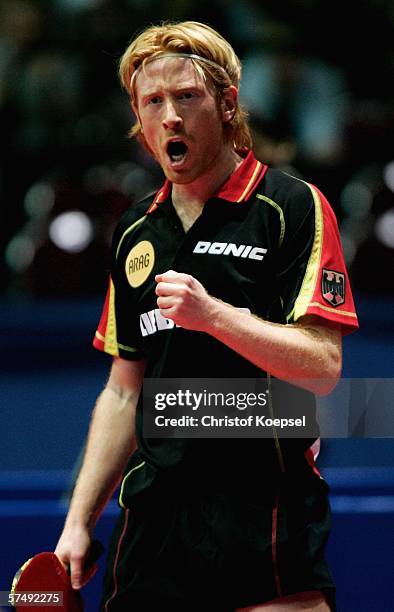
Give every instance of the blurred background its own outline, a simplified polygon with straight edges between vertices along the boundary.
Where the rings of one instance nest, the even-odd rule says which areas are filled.
[[[393,378],[394,302],[394,87],[394,4],[388,0],[358,0],[322,2],[317,0],[243,0],[172,0],[0,0],[0,195],[1,201],[0,318],[1,356],[0,403],[2,431],[0,461],[0,532],[4,548],[0,568],[0,590],[7,590],[14,571],[28,556],[55,546],[95,400],[104,383],[111,362],[90,347],[101,309],[108,275],[108,251],[115,222],[127,207],[163,183],[160,169],[127,134],[132,121],[128,98],[117,82],[117,62],[131,37],[151,22],[191,19],[208,22],[230,40],[244,64],[241,99],[249,111],[257,158],[314,183],[323,191],[336,211],[362,329],[345,340],[344,377]],[[332,488],[334,530],[328,551],[338,587],[339,612],[391,610],[393,555],[387,535],[393,532],[394,504],[394,441],[387,438],[323,440],[320,465]],[[111,503],[97,530],[105,544],[116,513],[116,502]],[[97,609],[100,576],[84,590],[88,611]]]

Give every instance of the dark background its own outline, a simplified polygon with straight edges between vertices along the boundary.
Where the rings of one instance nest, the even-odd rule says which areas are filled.
[[[208,22],[232,42],[245,67],[240,95],[250,114],[258,158],[316,184],[328,197],[337,215],[361,323],[360,331],[345,339],[344,376],[375,378],[393,377],[394,301],[394,186],[393,123],[394,7],[388,0],[330,1],[300,0],[239,2],[216,0],[161,2],[154,0],[0,0],[0,174],[1,222],[0,296],[1,380],[0,526],[3,549],[0,568],[0,590],[7,590],[14,571],[28,556],[55,546],[64,517],[67,493],[71,488],[95,399],[103,386],[111,361],[91,348],[91,341],[101,309],[108,271],[108,249],[114,224],[123,210],[162,182],[160,170],[127,135],[132,119],[128,100],[117,81],[117,62],[133,34],[152,22],[171,19],[194,19]],[[392,607],[392,529],[394,514],[394,444],[391,439],[323,440],[320,465],[331,486],[334,526],[328,553],[338,588],[339,612],[387,611]],[[117,508],[112,503],[98,527],[98,534],[106,543]],[[85,591],[88,612],[96,610],[100,580],[97,576]]]

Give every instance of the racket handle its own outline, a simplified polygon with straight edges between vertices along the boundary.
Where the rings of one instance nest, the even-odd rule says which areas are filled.
[[[95,563],[98,559],[104,552],[105,549],[103,545],[99,540],[95,539],[91,543],[89,551],[84,564],[84,570],[86,570]],[[71,574],[70,565],[67,569],[67,574]]]
[[[104,552],[104,549],[105,551],[103,544],[98,540],[96,539],[92,541],[88,554],[85,561],[85,567],[88,567],[94,564],[98,559]]]

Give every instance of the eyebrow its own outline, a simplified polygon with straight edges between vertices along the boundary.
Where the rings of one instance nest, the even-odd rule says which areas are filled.
[[[171,90],[174,94],[190,91],[201,91],[204,89],[203,84],[199,85],[189,83],[191,84],[184,84],[180,86],[175,86]],[[165,88],[157,87],[157,88],[149,90],[145,92],[140,92],[139,95],[140,99],[143,100],[153,97],[158,96],[162,94]]]

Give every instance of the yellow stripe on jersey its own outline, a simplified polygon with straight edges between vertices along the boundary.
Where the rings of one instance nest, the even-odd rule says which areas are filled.
[[[256,194],[257,198],[264,201],[270,205],[278,212],[280,221],[280,228],[281,226],[280,234],[278,242],[278,246],[279,248],[282,244],[284,238],[285,232],[285,221],[283,211],[279,205],[275,202],[266,196],[260,194]]]
[[[305,314],[310,303],[313,297],[318,277],[320,263],[322,250],[324,229],[323,224],[323,215],[322,208],[319,196],[315,189],[307,183],[306,184],[312,192],[315,208],[315,232],[314,239],[303,282],[298,296],[294,305],[294,321]]]
[[[118,244],[118,246],[116,252],[116,259],[117,259],[122,243],[126,236],[136,227],[140,224],[146,219],[146,215],[145,215],[139,219],[132,224],[123,234]]]
[[[123,479],[119,496],[119,505],[123,508],[125,508],[122,497],[123,497],[124,486],[127,479],[134,471],[144,466],[146,462],[144,461],[143,461],[128,472]]]
[[[249,182],[243,193],[237,201],[237,202],[241,202],[245,198],[248,191],[251,187],[253,185],[258,173],[262,166],[261,162],[258,161],[256,165],[255,169]]]
[[[138,350],[138,348],[132,347],[127,346],[120,343],[117,343],[118,349],[129,352],[137,352]],[[97,330],[95,333],[95,335],[99,340],[105,344],[105,337]]]
[[[337,308],[333,308],[328,306],[326,306],[317,302],[312,302],[308,305],[311,307],[316,307],[324,310],[328,312],[331,312],[345,316],[347,316],[357,318],[357,317],[356,313],[342,310],[338,310]]]
[[[119,352],[118,348],[117,339],[116,318],[115,311],[115,290],[114,285],[112,279],[110,281],[110,292],[108,306],[108,314],[106,330],[104,342],[104,351],[114,356],[119,356]]]
[[[132,347],[127,346],[120,343],[117,344],[117,345],[119,349],[122,349],[123,351],[132,352],[137,352],[138,350],[138,348]]]
[[[95,333],[95,335],[100,341],[105,342],[105,337],[97,330]]]

